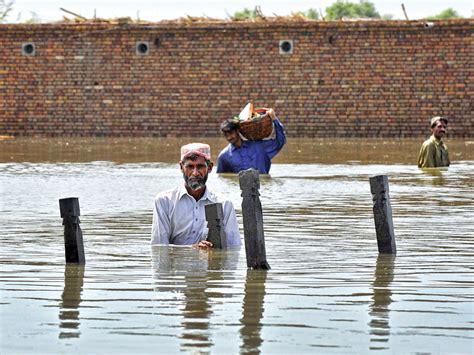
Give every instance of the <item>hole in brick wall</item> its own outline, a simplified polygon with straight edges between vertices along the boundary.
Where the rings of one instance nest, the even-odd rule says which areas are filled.
[[[154,45],[157,47],[161,46],[160,45],[160,39],[159,38],[155,38],[154,41]]]
[[[31,56],[35,55],[35,44],[30,42],[28,43],[23,43],[22,46],[22,54],[24,55]]]
[[[149,52],[149,46],[148,42],[137,42],[136,45],[136,53],[139,55],[147,55]]]
[[[280,40],[279,43],[279,50],[280,54],[292,54],[293,52],[293,41],[291,40]]]
[[[331,35],[331,36],[328,37],[328,43],[332,45],[333,44],[335,43],[335,37]]]

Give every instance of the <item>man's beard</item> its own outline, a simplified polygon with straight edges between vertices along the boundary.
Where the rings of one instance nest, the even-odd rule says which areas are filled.
[[[198,190],[204,187],[207,181],[208,176],[207,174],[203,177],[189,177],[184,174],[183,175],[185,182],[186,185],[193,190]]]

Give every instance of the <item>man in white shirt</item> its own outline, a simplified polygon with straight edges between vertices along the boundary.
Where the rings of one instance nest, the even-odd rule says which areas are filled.
[[[181,147],[181,157],[180,166],[184,179],[184,184],[170,190],[162,192],[155,198],[151,239],[151,244],[161,244],[192,245],[204,249],[212,248],[212,243],[206,240],[208,232],[207,223],[205,215],[205,205],[212,203],[222,203],[223,211],[223,225],[228,247],[241,245],[240,235],[234,207],[232,202],[210,191],[206,184],[208,176],[213,167],[209,145],[200,143],[191,143]]]

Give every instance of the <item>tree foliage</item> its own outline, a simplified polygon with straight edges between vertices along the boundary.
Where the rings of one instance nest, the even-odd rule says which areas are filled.
[[[14,0],[0,0],[0,23],[1,23],[5,22],[8,15],[12,10],[13,8]]]
[[[326,8],[326,20],[339,20],[343,18],[357,19],[364,18],[371,18],[380,19],[380,14],[376,10],[374,4],[369,1],[361,0],[357,3],[353,3],[348,1],[338,0],[332,5]]]
[[[263,17],[263,15],[259,7],[257,6],[253,9],[244,8],[244,10],[235,12],[232,17],[232,19],[237,20],[255,19],[258,18]]]
[[[319,19],[319,15],[317,11],[314,9],[311,8],[305,12],[304,11],[300,11],[292,13],[289,17],[295,18],[302,18],[306,19],[317,20]]]
[[[365,0],[360,0],[357,2],[352,2],[348,0],[337,0],[332,5],[326,8],[325,15],[321,12],[313,8],[311,8],[306,11],[300,11],[293,14],[290,16],[315,20],[327,20],[331,21],[345,19],[379,19],[387,21],[395,19],[392,14],[385,14],[381,16],[371,1]],[[253,9],[244,8],[244,10],[235,12],[233,16],[227,15],[233,20],[247,20],[266,19],[258,5]],[[447,8],[437,15],[425,18],[425,19],[440,20],[463,18],[452,8]],[[474,10],[473,14],[472,18],[474,18]],[[7,0],[0,0],[0,2]]]
[[[317,20],[319,19],[319,15],[318,11],[312,8],[309,9],[309,10],[304,13],[305,17],[309,19]]]
[[[426,19],[439,20],[454,19],[458,18],[462,18],[454,9],[450,8],[443,10],[442,12],[437,15],[429,17]]]

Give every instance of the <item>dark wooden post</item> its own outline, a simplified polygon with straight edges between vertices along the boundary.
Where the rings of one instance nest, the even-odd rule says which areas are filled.
[[[395,237],[392,216],[392,211],[390,201],[389,192],[388,177],[385,175],[380,175],[378,176],[370,177],[370,184],[373,201],[373,209],[375,224],[378,247],[379,253],[392,254],[396,254]]]
[[[266,260],[266,256],[264,236],[262,207],[259,197],[259,171],[252,169],[239,172],[239,177],[240,187],[242,191],[242,209],[244,229],[244,234],[247,262],[247,267],[255,269],[271,269]]]
[[[66,263],[85,264],[85,258],[82,232],[79,225],[80,221],[79,219],[80,211],[78,198],[67,198],[59,200],[61,218],[63,218]]]
[[[205,213],[209,232],[208,233],[207,240],[211,242],[215,248],[223,249],[227,248],[227,241],[224,229],[222,222],[223,216],[223,208],[221,203],[213,203],[205,206]]]

